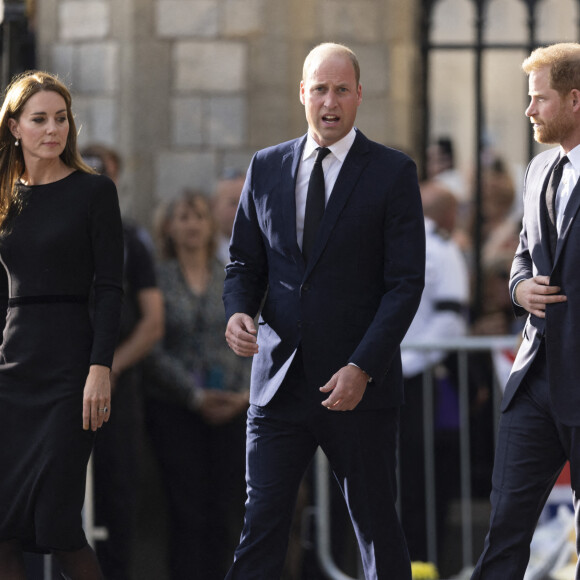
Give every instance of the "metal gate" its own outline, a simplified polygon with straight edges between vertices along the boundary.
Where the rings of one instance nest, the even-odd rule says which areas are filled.
[[[481,279],[482,169],[490,138],[497,137],[502,153],[511,164],[523,168],[537,151],[531,129],[523,115],[527,100],[527,80],[519,65],[535,47],[556,42],[575,42],[580,38],[580,0],[422,0],[420,31],[422,58],[422,89],[423,119],[422,168],[427,166],[427,145],[444,132],[451,137],[464,156],[463,164],[472,173],[474,218],[473,239],[473,264],[477,282],[475,286],[474,307],[479,312],[482,300]],[[447,83],[436,83],[437,78],[442,78],[445,66],[453,68]],[[515,107],[506,117],[500,109]],[[499,66],[501,62],[512,61],[508,69]],[[471,102],[464,107],[457,106],[462,100]],[[466,113],[458,119],[458,112],[464,109]],[[495,101],[498,93],[506,97]],[[456,65],[463,58],[463,66]],[[445,102],[452,103],[446,109]]]

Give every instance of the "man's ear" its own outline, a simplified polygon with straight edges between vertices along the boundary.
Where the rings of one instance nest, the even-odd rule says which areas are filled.
[[[580,90],[576,89],[572,89],[570,93],[572,107],[574,112],[579,112],[580,110]]]
[[[305,95],[304,97],[305,89],[304,82],[303,79],[300,83],[300,92],[299,94],[301,103],[304,105],[305,103]]]

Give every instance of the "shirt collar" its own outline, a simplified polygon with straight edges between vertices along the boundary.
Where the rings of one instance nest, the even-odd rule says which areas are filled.
[[[334,156],[342,163],[343,163],[356,137],[356,131],[354,127],[343,138],[328,147]],[[307,139],[304,149],[302,159],[306,159],[313,155],[318,147],[321,147],[308,132]]]
[[[568,158],[570,164],[573,168],[576,173],[580,173],[580,145],[578,145],[566,154],[562,149],[560,153],[560,158],[566,155]]]

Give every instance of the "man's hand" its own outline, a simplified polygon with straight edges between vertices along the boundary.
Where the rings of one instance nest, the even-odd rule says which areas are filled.
[[[230,347],[237,355],[245,357],[250,357],[254,355],[258,352],[257,337],[257,332],[252,318],[248,315],[241,313],[236,313],[231,316],[228,322],[225,335],[227,342]]]
[[[537,276],[523,281],[517,284],[514,294],[514,297],[517,303],[530,313],[540,318],[545,318],[545,310],[547,304],[564,302],[568,299],[565,295],[559,294],[561,288],[557,286],[550,286],[550,280],[548,276]]]
[[[364,394],[369,378],[367,374],[359,368],[353,365],[347,365],[334,374],[328,382],[324,386],[320,388],[320,391],[326,393],[331,392],[330,396],[321,403],[330,410],[337,411],[342,411],[353,410],[361,400]]]

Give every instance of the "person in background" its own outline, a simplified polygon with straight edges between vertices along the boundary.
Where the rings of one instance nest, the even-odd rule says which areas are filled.
[[[523,201],[524,212],[519,244],[512,262],[509,290],[515,313],[527,317],[522,340],[506,385],[502,402],[492,479],[490,524],[483,550],[472,576],[473,580],[505,578],[520,580],[524,578],[530,555],[530,545],[538,520],[551,489],[568,459],[576,514],[576,537],[579,537],[580,445],[580,391],[577,386],[580,373],[579,301],[580,297],[580,242],[578,177],[580,173],[580,43],[561,43],[536,49],[524,60],[522,67],[528,78],[530,101],[525,113],[532,123],[536,142],[557,144],[531,159],[525,175]],[[576,567],[575,579],[580,578],[580,568]]]
[[[147,390],[146,417],[148,431],[159,466],[167,498],[169,519],[169,566],[172,580],[197,577],[207,580],[223,580],[241,529],[245,494],[244,469],[244,438],[245,414],[248,404],[249,362],[234,356],[223,340],[225,328],[221,296],[225,273],[223,267],[215,257],[215,227],[208,198],[201,193],[187,192],[178,199],[160,206],[156,216],[155,232],[161,260],[158,266],[158,283],[164,297],[166,317],[164,337],[147,359]]]
[[[417,313],[401,345],[414,341],[436,343],[440,340],[466,336],[469,304],[469,280],[467,264],[463,255],[452,237],[455,228],[457,205],[456,197],[443,185],[435,181],[424,181],[420,185],[425,220],[426,242],[426,261],[425,286]],[[400,451],[401,519],[412,560],[428,561],[426,527],[424,423],[423,408],[424,401],[423,378],[425,372],[434,371],[434,402],[447,402],[448,407],[440,415],[457,417],[456,398],[451,372],[445,363],[447,356],[446,351],[403,349],[402,360],[405,389],[405,404],[401,408]],[[438,543],[441,548],[449,486],[454,484],[448,479],[454,472],[439,470],[439,474],[447,477],[438,477],[436,484],[437,501]],[[442,452],[437,454],[436,463],[445,462],[447,453],[453,453],[453,449],[441,449],[442,432],[432,433]],[[446,425],[444,431],[448,432],[458,426],[456,420],[453,425]],[[437,426],[437,411],[433,412],[433,424]]]
[[[55,75],[31,70],[14,79],[7,90],[0,117],[0,254],[4,273],[0,295],[3,299],[3,340],[0,353],[0,466],[0,579],[25,580],[23,551],[52,552],[67,580],[103,580],[103,574],[83,530],[81,513],[84,501],[87,466],[97,432],[111,417],[110,369],[118,336],[122,300],[123,236],[116,186],[108,177],[96,175],[78,154],[70,91]],[[92,321],[88,305],[91,292],[95,295]]]
[[[95,520],[97,524],[107,528],[107,538],[96,544],[97,555],[107,580],[129,580],[136,521],[138,474],[138,462],[143,426],[142,422],[141,363],[162,336],[164,327],[162,294],[157,285],[150,239],[144,229],[127,219],[123,219],[124,248],[125,262],[123,281],[124,295],[119,342],[115,350],[111,374],[112,399],[116,412],[96,443],[94,453]],[[83,159],[98,172],[108,176],[118,184],[122,161],[116,151],[98,144],[92,144],[82,150]]]
[[[469,203],[469,190],[465,178],[456,166],[455,151],[452,139],[446,136],[442,136],[430,145],[427,150],[427,177],[429,181],[434,181],[439,183],[448,189],[456,198],[458,202],[458,218],[463,218],[465,209]]]
[[[417,309],[424,283],[424,226],[415,163],[403,153],[369,140],[353,126],[362,97],[358,57],[346,46],[327,42],[312,49],[304,63],[300,94],[308,125],[308,135],[257,152],[251,161],[235,221],[223,297],[227,321],[226,340],[236,354],[252,359],[251,401],[247,424],[247,500],[243,533],[227,579],[279,578],[287,549],[288,534],[301,479],[319,445],[326,454],[346,500],[358,539],[366,578],[411,580],[411,568],[405,540],[396,511],[396,454],[400,405],[404,397],[399,346]],[[253,318],[259,313],[259,332]]]
[[[245,179],[244,173],[236,169],[228,169],[223,173],[216,186],[212,200],[212,209],[217,228],[216,241],[216,255],[219,261],[225,266],[230,261],[229,250],[230,240],[234,221],[240,198]]]

